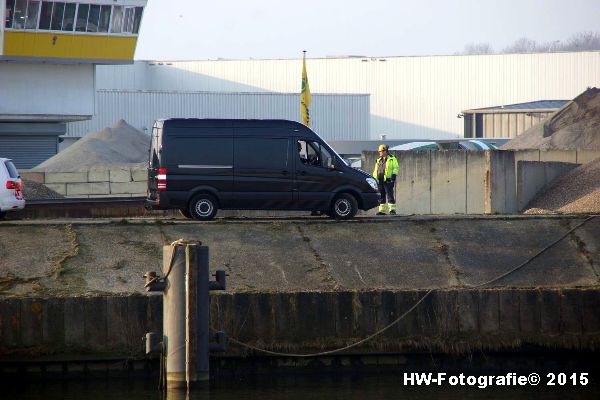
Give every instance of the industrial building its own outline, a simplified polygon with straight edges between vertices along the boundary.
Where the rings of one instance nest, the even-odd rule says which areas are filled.
[[[462,111],[552,99],[572,99],[590,86],[600,86],[600,51],[580,52],[408,57],[351,57],[307,59],[308,80],[313,94],[366,94],[370,96],[369,138],[376,139],[383,135],[390,139],[452,139],[463,137],[465,126]],[[136,61],[133,65],[98,66],[97,71],[97,86],[99,90],[238,93],[300,93],[302,59],[242,60],[218,60],[198,61]],[[353,116],[329,113],[324,118],[340,121]],[[311,110],[311,117],[323,118],[321,110]]]
[[[66,134],[66,123],[90,119],[96,113],[95,70],[97,64],[123,64],[132,63],[146,0],[84,0],[78,1],[0,0],[0,14],[3,22],[0,26],[0,156],[12,158],[20,169],[33,167],[56,153],[58,149],[59,136]]]

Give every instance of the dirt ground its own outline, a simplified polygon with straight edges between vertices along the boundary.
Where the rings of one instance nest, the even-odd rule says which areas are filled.
[[[144,271],[162,271],[163,245],[179,239],[201,242],[210,248],[210,270],[224,269],[228,274],[228,291],[277,291],[391,289],[416,289],[466,287],[488,281],[516,267],[584,221],[585,217],[465,218],[404,218],[350,222],[275,220],[258,221],[220,220],[208,223],[157,220],[19,221],[0,223],[0,296],[86,296],[102,294],[144,293]],[[521,269],[494,283],[491,287],[600,287],[600,217],[590,220]]]

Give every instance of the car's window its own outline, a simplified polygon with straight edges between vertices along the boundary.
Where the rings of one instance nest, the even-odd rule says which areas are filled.
[[[298,140],[297,145],[299,158],[304,165],[323,167],[329,167],[332,163],[332,155],[326,148],[322,147],[319,143],[314,141]]]
[[[288,139],[284,138],[235,138],[235,165],[236,169],[250,169],[283,170],[288,168]]]
[[[5,164],[8,171],[9,175],[10,178],[15,179],[19,177],[18,171],[17,170],[13,163],[10,161],[6,161]]]

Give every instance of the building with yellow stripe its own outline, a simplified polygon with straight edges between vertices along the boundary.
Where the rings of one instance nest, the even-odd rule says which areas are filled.
[[[95,114],[95,69],[97,64],[131,64],[133,60],[146,0],[70,0],[56,1],[34,0],[0,0],[0,14],[2,21],[0,28],[0,156],[13,158],[19,168],[29,168],[58,151],[58,135],[64,134],[67,122],[87,120]]]

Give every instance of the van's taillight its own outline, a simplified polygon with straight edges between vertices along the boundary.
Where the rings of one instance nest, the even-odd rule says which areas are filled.
[[[158,173],[156,177],[157,181],[157,187],[158,191],[166,191],[167,189],[167,169],[165,168],[158,168]]]

